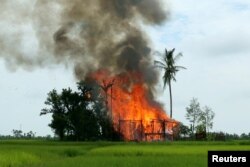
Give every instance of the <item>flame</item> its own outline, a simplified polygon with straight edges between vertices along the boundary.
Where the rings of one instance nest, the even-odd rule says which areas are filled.
[[[153,100],[152,96],[148,87],[143,81],[142,75],[137,72],[128,72],[115,75],[110,74],[108,70],[99,70],[95,72],[90,74],[90,77],[98,82],[102,87],[104,91],[106,98],[106,104],[110,112],[110,116],[113,122],[114,128],[122,134],[125,140],[163,140],[167,134],[172,134],[172,130],[177,124],[177,122],[169,118],[159,103]]]

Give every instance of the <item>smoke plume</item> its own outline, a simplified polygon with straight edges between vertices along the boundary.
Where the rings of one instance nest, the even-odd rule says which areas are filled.
[[[107,69],[113,73],[131,72],[135,71],[139,72],[144,76],[145,82],[148,86],[154,85],[157,81],[157,72],[152,68],[151,49],[149,45],[149,41],[141,25],[144,24],[153,26],[162,24],[168,18],[168,12],[163,9],[162,4],[160,0],[60,0],[56,1],[44,0],[31,1],[27,0],[27,3],[21,2],[3,0],[1,10],[6,12],[0,15],[1,20],[7,22],[12,26],[10,30],[1,31],[0,36],[0,56],[5,59],[9,67],[14,69],[18,67],[24,67],[29,69],[35,67],[42,67],[57,63],[62,63],[74,65],[75,76],[79,79],[84,79],[87,73],[101,69]],[[28,33],[35,37],[31,42],[34,47],[30,48],[30,52],[26,50],[22,50],[22,43],[29,45]],[[22,25],[20,30],[14,28],[18,25]]]

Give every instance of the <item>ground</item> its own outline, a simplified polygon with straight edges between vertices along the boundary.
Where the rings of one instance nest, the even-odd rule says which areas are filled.
[[[80,167],[151,167],[155,166],[180,167],[192,167],[196,166],[203,167],[207,167],[207,150],[250,150],[250,141],[211,142],[155,142],[147,143],[115,142],[69,142],[47,141],[21,140],[0,140],[0,167]]]

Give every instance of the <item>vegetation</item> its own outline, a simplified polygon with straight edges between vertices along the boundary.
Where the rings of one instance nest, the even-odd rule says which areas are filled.
[[[80,141],[99,140],[101,139],[106,140],[110,140],[115,138],[116,134],[114,130],[111,122],[108,115],[108,111],[104,103],[102,96],[100,96],[100,87],[96,83],[92,82],[82,82],[77,83],[78,89],[77,91],[74,91],[69,88],[67,89],[63,89],[61,93],[58,93],[55,89],[48,93],[48,96],[45,104],[50,107],[42,109],[41,115],[52,113],[52,120],[49,125],[54,131],[57,136],[62,140],[75,140]]]
[[[193,98],[191,101],[190,105],[186,108],[187,114],[186,112],[186,116],[187,120],[189,120],[191,124],[191,128],[192,134],[193,136],[195,132],[195,129],[197,129],[197,124],[200,119],[198,118],[200,117],[202,112],[198,100]]]
[[[215,114],[210,107],[206,106],[203,109],[199,118],[199,122],[201,122],[201,126],[204,128],[202,130],[207,132],[208,134],[210,130],[211,129],[213,128],[213,121]]]
[[[182,69],[186,69],[186,68],[182,66],[178,66],[176,65],[176,61],[183,55],[180,53],[175,56],[174,57],[174,53],[175,49],[173,49],[169,51],[168,52],[166,48],[165,51],[165,53],[163,58],[162,61],[154,61],[156,67],[161,69],[164,70],[163,81],[164,85],[164,89],[165,88],[167,84],[169,86],[170,102],[170,118],[172,118],[172,96],[171,81],[176,81],[176,79],[175,77],[177,72]]]
[[[218,135],[219,134],[213,135],[212,134],[214,133],[210,133],[209,130],[213,128],[213,120],[215,115],[211,108],[207,106],[203,107],[203,109],[201,109],[200,104],[196,98],[193,98],[190,103],[190,105],[186,108],[187,112],[186,115],[187,121],[188,119],[191,125],[191,127],[190,128],[182,124],[181,124],[179,129],[179,133],[183,134],[184,138],[188,139],[188,138],[192,139],[201,140],[214,140],[216,135],[217,137]]]
[[[21,130],[17,130],[13,129],[12,131],[13,133],[13,137],[16,138],[34,138],[36,133],[32,131],[26,132],[28,133],[23,133],[23,131]]]
[[[190,104],[186,109],[187,113],[186,114],[186,118],[190,121],[191,125],[191,130],[190,128],[191,134],[191,135],[193,138],[195,137],[199,139],[200,138],[206,139],[210,139],[209,134],[211,137],[211,134],[209,132],[210,128],[211,130],[213,126],[213,119],[215,115],[211,108],[207,106],[206,106],[202,109],[201,110],[200,104],[197,99],[193,98],[190,103]],[[196,136],[194,135],[195,133],[196,135]]]
[[[159,166],[192,167],[196,166],[203,167],[207,167],[207,150],[250,150],[250,141],[216,142],[168,142],[160,143],[162,142],[154,143],[124,143],[116,142],[118,143],[104,142],[91,142],[93,143],[85,142],[64,142],[42,141],[22,141],[24,140],[16,141],[11,140],[7,141],[0,141],[0,163],[1,167],[54,167],[58,166],[63,167],[78,167],[82,166],[95,167],[118,167],[146,167]]]
[[[49,107],[42,109],[41,115],[48,114],[52,114],[52,119],[49,125],[55,133],[55,137],[48,136],[44,137],[35,137],[35,133],[31,131],[27,133],[24,133],[20,130],[13,130],[13,136],[0,136],[0,138],[11,139],[9,138],[22,139],[35,139],[33,138],[44,139],[57,140],[58,137],[61,140],[81,141],[108,140],[114,141],[120,139],[120,134],[114,130],[108,111],[107,106],[105,103],[105,98],[101,94],[102,88],[95,83],[85,82],[81,82],[77,83],[78,88],[76,92],[69,88],[67,89],[63,89],[61,93],[59,93],[55,90],[49,91],[45,104]],[[187,108],[186,118],[190,121],[191,127],[185,125],[180,122],[179,126],[175,129],[174,140],[203,140],[220,141],[244,139],[250,139],[250,134],[246,134],[244,133],[240,135],[220,132],[210,132],[213,126],[213,119],[215,115],[211,108],[207,106],[201,108],[198,99],[193,98]]]

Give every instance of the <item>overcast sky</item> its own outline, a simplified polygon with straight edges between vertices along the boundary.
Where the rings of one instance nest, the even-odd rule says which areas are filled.
[[[250,132],[250,52],[250,0],[243,0],[170,0],[166,6],[171,10],[171,17],[163,26],[146,27],[145,30],[151,39],[153,48],[162,52],[166,49],[176,48],[176,53],[182,52],[183,56],[178,63],[188,69],[177,73],[177,82],[173,84],[173,117],[177,120],[189,124],[185,118],[186,108],[193,97],[197,98],[202,106],[209,105],[215,113],[214,126],[213,130],[234,133],[246,133]],[[72,69],[67,68],[63,65],[56,65],[45,68],[26,69],[18,68],[14,70],[6,64],[6,61],[0,56],[0,125],[0,134],[11,134],[12,129],[21,129],[25,132],[32,130],[40,135],[52,134],[51,129],[47,126],[51,120],[51,116],[39,116],[48,92],[54,88],[58,90],[67,87],[75,87],[75,81]],[[1,11],[0,18],[5,18],[4,21],[0,21],[0,37],[7,36],[11,39],[15,40],[15,31],[12,29],[21,29],[25,34],[25,38],[27,42],[22,45],[25,51],[33,52],[33,48],[38,46],[34,41],[34,33],[31,25],[24,21],[19,23],[15,23],[13,27],[8,20],[9,15],[4,14],[12,11],[6,8],[6,11]],[[164,93],[159,95],[161,100],[165,105],[166,110],[169,110],[169,95],[167,89]],[[30,5],[22,8],[31,9]],[[161,92],[161,84],[158,87]]]

